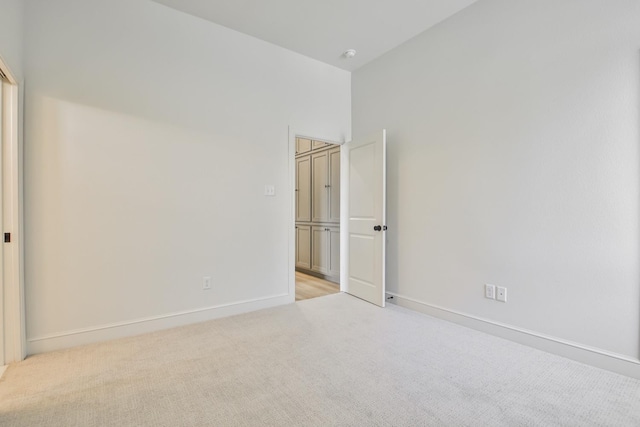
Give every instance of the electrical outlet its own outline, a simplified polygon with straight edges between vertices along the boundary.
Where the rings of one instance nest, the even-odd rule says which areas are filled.
[[[265,185],[265,189],[264,194],[266,196],[275,196],[275,186],[273,185]]]
[[[497,287],[496,298],[499,301],[503,302],[507,302],[507,288],[503,287]]]
[[[202,289],[205,290],[210,290],[211,288],[211,277],[207,276],[206,276],[204,277],[203,278],[203,284]]]
[[[495,285],[487,284],[485,284],[485,297],[489,299],[495,299],[496,291],[496,289]]]

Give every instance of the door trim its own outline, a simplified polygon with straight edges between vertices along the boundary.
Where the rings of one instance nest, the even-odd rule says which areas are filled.
[[[287,193],[289,198],[288,231],[288,296],[291,303],[295,302],[295,201],[295,160],[296,138],[305,138],[330,144],[339,146],[343,145],[345,141],[339,142],[331,139],[314,136],[309,136],[314,132],[307,132],[289,125],[288,130],[288,186]],[[343,223],[342,214],[343,209],[341,209],[341,217],[340,222],[341,228],[340,257],[341,255],[340,278],[340,290],[344,292],[343,272],[342,255],[343,257],[343,244],[342,227]],[[341,205],[343,200],[344,194],[341,193]],[[341,174],[343,167],[341,163]]]
[[[26,356],[25,302],[24,298],[23,233],[22,205],[23,201],[22,181],[21,177],[22,169],[22,150],[20,130],[20,92],[22,88],[5,62],[0,57],[0,68],[7,79],[3,81],[2,136],[2,174],[3,232],[11,232],[11,243],[3,243],[3,279],[1,284],[4,297],[3,311],[4,319],[4,364],[23,360]]]

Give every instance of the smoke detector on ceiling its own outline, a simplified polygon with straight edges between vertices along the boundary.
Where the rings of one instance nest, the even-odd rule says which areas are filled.
[[[356,54],[356,50],[352,49],[347,49],[343,54],[344,57],[348,59],[353,58]]]

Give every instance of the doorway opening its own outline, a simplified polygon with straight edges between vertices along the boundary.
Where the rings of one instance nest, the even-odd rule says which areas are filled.
[[[340,225],[340,175],[341,149],[340,145],[315,138],[295,135],[294,165],[294,197],[295,247],[294,251],[295,285],[295,300],[299,301],[340,292],[340,266],[341,248]]]
[[[339,274],[340,290],[361,299],[381,307],[385,306],[386,222],[386,130],[382,129],[370,135],[342,144],[305,137],[289,128],[289,166],[290,210],[288,294],[291,302],[295,301],[296,287],[296,270],[313,270],[317,265],[316,272],[333,279]],[[327,151],[326,159],[318,161],[318,175],[326,167],[324,179],[314,176],[313,142],[318,152]],[[333,195],[329,190],[337,184],[331,184],[331,174],[336,174],[341,182]],[[310,154],[308,165],[296,164],[308,150]],[[333,161],[340,162],[330,172],[332,149],[337,153]],[[302,188],[311,187],[308,196],[298,194]],[[316,198],[327,200],[314,206]],[[309,182],[303,182],[299,177],[309,176]],[[307,174],[297,174],[306,168],[311,171]],[[314,233],[313,222],[320,219]],[[337,252],[331,256],[331,249],[338,247]],[[332,227],[337,227],[337,232],[332,236]],[[319,239],[314,246],[313,238],[317,235]],[[313,188],[318,188],[317,194],[313,194]]]

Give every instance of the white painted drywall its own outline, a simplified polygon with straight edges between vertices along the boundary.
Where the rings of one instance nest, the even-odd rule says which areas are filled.
[[[22,81],[22,56],[23,34],[23,0],[0,0],[0,55],[10,69],[11,72],[18,81]]]
[[[637,359],[639,351],[640,317],[639,221],[640,144],[640,1],[550,0],[529,1],[482,0],[352,74],[352,111],[354,139],[385,126],[388,132],[388,288],[395,293],[428,304]],[[508,287],[507,304],[483,298],[484,283]]]
[[[146,0],[81,0],[29,0],[26,12],[25,71],[27,80],[25,194],[27,334],[31,352],[75,344],[73,331],[86,331],[81,341],[90,340],[93,329],[212,307],[281,296],[288,293],[288,234],[290,203],[288,192],[288,125],[338,142],[350,137],[350,73]],[[264,184],[276,185],[276,197],[264,197]],[[212,277],[213,290],[202,291],[202,276]],[[72,337],[55,341],[54,336]]]

